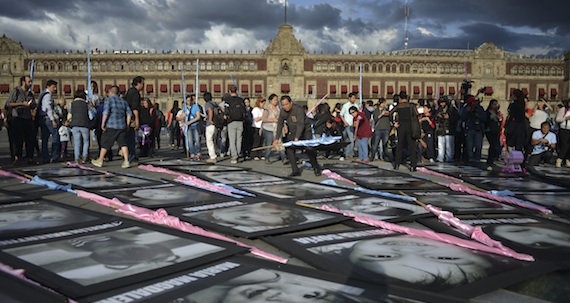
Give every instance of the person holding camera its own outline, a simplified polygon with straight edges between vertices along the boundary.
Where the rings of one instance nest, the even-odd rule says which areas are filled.
[[[531,140],[531,144],[533,148],[531,155],[528,160],[528,167],[532,167],[538,165],[542,160],[545,163],[549,163],[553,155],[553,151],[556,147],[557,142],[557,138],[555,134],[550,131],[550,123],[546,121],[541,123],[541,129],[533,132]]]
[[[483,133],[486,121],[486,116],[483,108],[475,97],[469,96],[466,100],[466,104],[462,109],[460,115],[460,122],[463,128],[465,139],[465,151],[467,155],[467,162],[479,163],[481,159],[481,153],[483,142]]]

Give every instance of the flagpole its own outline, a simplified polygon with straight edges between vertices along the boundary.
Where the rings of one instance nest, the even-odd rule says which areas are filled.
[[[186,113],[188,112],[188,108],[186,100],[186,90],[184,76],[184,71],[182,66],[180,66],[181,76],[181,84],[183,88],[183,112]],[[189,154],[188,147],[187,132],[186,128],[187,128],[185,123],[187,120],[185,119],[183,123],[183,127],[182,129],[184,133],[185,137],[186,156],[188,159]]]
[[[34,76],[35,60],[36,59],[32,59],[30,69],[30,76],[29,76],[32,82],[33,82]],[[30,92],[32,91],[32,87],[31,85],[28,89],[29,93]]]
[[[362,102],[363,104],[362,95],[362,63],[360,63],[359,68],[360,75],[359,82],[359,92],[360,108],[362,108]]]
[[[90,36],[88,36],[87,39],[87,73],[88,71],[87,78],[88,96],[88,100],[91,100],[93,103],[92,96],[93,98],[93,93],[91,85],[91,73],[90,50]]]

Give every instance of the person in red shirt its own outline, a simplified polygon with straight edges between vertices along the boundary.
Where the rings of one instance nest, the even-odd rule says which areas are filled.
[[[369,121],[364,112],[358,111],[357,107],[353,106],[349,108],[349,113],[354,117],[353,121],[355,130],[355,139],[357,140],[358,156],[358,162],[362,162],[365,163],[369,162],[368,151],[368,144],[369,140],[372,136],[372,129]]]

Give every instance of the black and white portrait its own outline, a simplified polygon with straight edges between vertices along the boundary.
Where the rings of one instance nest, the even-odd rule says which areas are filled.
[[[58,178],[53,180],[59,183],[65,184],[69,184],[80,187],[88,189],[103,188],[119,188],[126,187],[147,186],[153,184],[160,184],[160,181],[157,181],[143,178],[139,178],[131,176],[121,175],[89,175],[87,176],[65,177]]]
[[[79,223],[85,223],[99,219],[93,213],[77,208],[58,206],[55,202],[37,201],[22,202],[0,205],[0,236],[5,236],[21,232],[28,232],[45,229],[64,226]]]
[[[249,171],[230,171],[224,172],[216,171],[214,172],[202,172],[199,174],[218,183],[229,184],[239,184],[257,182],[264,182],[281,181],[285,179],[274,176],[257,172]]]
[[[50,242],[5,249],[4,252],[35,265],[64,278],[71,280],[81,285],[86,286],[161,268],[222,251],[222,247],[179,237],[174,235],[134,226],[117,230]]]
[[[200,203],[208,201],[215,201],[223,199],[227,199],[227,197],[216,193],[205,191],[184,185],[165,184],[163,185],[156,185],[145,187],[111,189],[98,191],[103,195],[115,197],[126,203],[131,203],[151,208],[166,207],[185,204],[191,204]]]
[[[347,190],[330,186],[304,182],[297,182],[287,180],[289,181],[260,183],[252,183],[241,185],[242,189],[276,198],[285,199],[301,198],[319,196],[330,196],[339,194],[347,191]]]
[[[225,230],[230,233],[250,238],[265,235],[282,233],[311,228],[334,223],[344,220],[344,217],[333,213],[311,209],[294,205],[289,205],[270,202],[251,202],[247,203],[239,201],[232,201],[189,207],[185,207],[181,209],[180,214],[181,218],[197,225],[203,225],[200,221],[207,224],[210,228]]]

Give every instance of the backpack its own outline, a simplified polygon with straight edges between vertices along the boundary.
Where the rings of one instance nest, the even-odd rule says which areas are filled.
[[[162,111],[158,110],[157,111],[157,115],[159,122],[160,128],[165,127],[167,126],[166,119]]]
[[[214,126],[218,129],[222,129],[226,124],[227,126],[227,119],[228,119],[224,112],[218,104],[214,102],[211,102],[212,108],[212,119]]]
[[[246,113],[245,104],[241,98],[237,97],[233,97],[228,100],[227,99],[226,104],[227,104],[226,111],[229,118],[229,122],[236,121],[242,121],[245,119]]]

